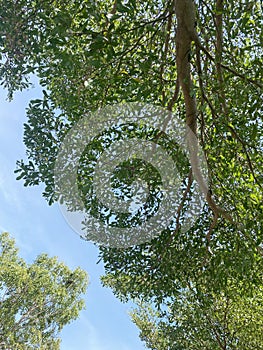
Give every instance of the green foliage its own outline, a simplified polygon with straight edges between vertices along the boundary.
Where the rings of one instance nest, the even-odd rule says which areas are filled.
[[[210,297],[217,304],[227,297],[229,279],[235,289],[240,288],[240,293],[262,286],[263,212],[262,199],[263,177],[262,78],[263,74],[262,1],[236,1],[196,0],[196,32],[200,42],[194,44],[186,55],[191,71],[192,84],[190,95],[196,104],[197,136],[207,159],[209,174],[209,184],[215,204],[223,210],[218,211],[207,201],[199,218],[186,233],[181,230],[193,190],[190,182],[184,157],[177,158],[183,172],[182,194],[180,210],[175,213],[174,221],[159,237],[145,244],[131,247],[125,250],[100,247],[100,255],[105,264],[106,275],[103,279],[104,284],[111,287],[119,298],[144,298],[161,306],[168,297],[175,303],[189,282],[196,283],[211,292]],[[24,142],[27,148],[28,160],[19,161],[16,173],[26,186],[45,184],[43,195],[51,204],[59,199],[54,190],[54,165],[59,148],[67,132],[83,117],[103,106],[132,101],[151,103],[171,110],[184,121],[187,108],[183,95],[178,89],[176,34],[178,23],[174,9],[174,1],[58,1],[1,0],[0,5],[1,61],[0,76],[2,83],[9,90],[10,99],[14,91],[26,87],[31,72],[37,75],[44,90],[42,99],[31,101],[27,111],[28,121],[25,125]],[[97,202],[88,203],[94,164],[107,146],[106,137],[112,142],[120,136],[117,131],[114,138],[109,130],[88,145],[79,170],[79,183],[89,206],[94,207],[97,216],[106,221]],[[247,306],[249,301],[238,296],[236,300],[230,298],[236,318],[240,312],[240,320],[250,313]],[[117,187],[124,183],[129,185],[130,164],[120,164],[120,171],[112,181]],[[144,180],[157,186],[159,179],[149,166],[145,168]],[[195,312],[199,313],[196,302],[187,294],[190,302],[181,311],[190,316],[192,302],[196,307]],[[177,146],[168,142],[165,147],[178,155]],[[165,334],[164,342],[175,341]],[[189,339],[182,338],[185,346],[189,346]],[[210,346],[213,339],[201,332],[208,340]],[[256,331],[250,336],[257,341]],[[244,343],[246,335],[239,335]],[[232,324],[236,323],[233,310]],[[202,312],[211,307],[206,305]]]
[[[132,312],[131,317],[140,330],[140,338],[146,342],[147,347],[153,350],[161,350],[166,349],[173,350],[177,349],[202,350],[238,349],[243,350],[263,349],[262,331],[263,327],[263,321],[262,317],[263,307],[263,298],[262,287],[250,291],[246,293],[242,292],[235,288],[229,283],[226,289],[223,293],[215,293],[201,287],[190,286],[182,290],[178,296],[167,301],[162,305],[162,309],[157,309],[153,306],[140,303],[137,309]]]
[[[45,350],[54,349],[59,349],[60,340],[59,333],[65,325],[76,319],[81,311],[84,307],[84,302],[80,295],[86,292],[87,284],[87,274],[79,268],[72,271],[55,257],[51,258],[44,254],[39,255],[32,264],[28,264],[18,256],[18,250],[15,245],[15,241],[7,233],[0,234],[0,343],[1,349],[15,349],[19,350],[40,349]]]

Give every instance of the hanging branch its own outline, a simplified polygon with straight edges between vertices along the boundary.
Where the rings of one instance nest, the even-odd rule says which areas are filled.
[[[186,114],[186,125],[190,128],[191,132],[188,132],[188,137],[190,153],[190,159],[193,173],[197,180],[202,192],[205,194],[207,202],[216,217],[220,215],[232,223],[234,222],[230,214],[225,210],[217,205],[212,197],[211,192],[208,188],[200,169],[198,153],[197,122],[197,117],[198,113],[197,109],[196,100],[194,94],[194,88],[191,73],[191,66],[189,56],[191,51],[192,41],[198,46],[201,45],[195,27],[195,8],[192,0],[175,0],[175,9],[177,21],[176,48],[176,54],[177,72],[180,86],[183,92]]]

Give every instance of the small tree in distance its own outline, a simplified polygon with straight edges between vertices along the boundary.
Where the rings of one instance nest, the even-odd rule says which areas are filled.
[[[77,318],[85,305],[81,295],[86,292],[88,282],[87,273],[79,268],[72,271],[63,263],[58,261],[57,257],[50,257],[46,254],[42,254],[37,257],[32,264],[27,264],[23,259],[18,256],[18,250],[15,245],[15,242],[7,232],[0,234],[0,348],[7,350],[11,349],[22,350],[38,349],[54,350],[59,349],[60,340],[58,336],[64,326]]]

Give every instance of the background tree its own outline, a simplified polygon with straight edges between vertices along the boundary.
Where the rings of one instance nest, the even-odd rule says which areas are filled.
[[[84,301],[80,296],[86,292],[87,284],[87,273],[79,268],[71,270],[62,263],[58,261],[56,257],[51,258],[44,254],[39,255],[32,264],[28,264],[18,256],[18,250],[15,246],[15,241],[6,233],[0,234],[0,343],[1,349],[19,349],[23,350],[34,349],[59,349],[60,340],[59,333],[65,325],[69,323],[78,317],[79,313],[84,307]]]
[[[234,286],[244,292],[262,285],[262,237],[263,233],[262,180],[262,142],[263,138],[262,117],[262,1],[185,0],[169,1],[55,1],[1,1],[0,23],[2,60],[0,73],[3,85],[8,88],[10,98],[15,90],[28,86],[29,74],[36,73],[44,90],[42,99],[32,100],[27,111],[28,121],[25,125],[24,139],[29,160],[18,161],[18,178],[23,179],[27,185],[45,184],[44,197],[51,203],[59,199],[54,190],[54,166],[58,150],[66,133],[84,115],[108,104],[136,101],[152,103],[172,111],[192,129],[204,150],[208,165],[210,190],[206,193],[206,202],[199,218],[186,233],[181,228],[187,217],[186,211],[193,186],[193,173],[199,172],[188,164],[183,175],[181,202],[170,226],[151,242],[131,247],[125,250],[101,247],[100,254],[105,264],[106,276],[103,280],[121,298],[142,298],[162,305],[166,298],[175,298],[189,282],[198,279],[198,284],[218,296],[226,290],[229,278]],[[88,181],[101,151],[107,147],[102,141],[103,137],[99,135],[100,139],[89,144],[96,151],[84,154],[80,169],[80,187]],[[158,142],[156,134],[148,131],[149,141]],[[84,196],[90,189],[83,186]],[[117,139],[108,137],[110,143]]]
[[[183,290],[171,299],[163,303],[161,310],[151,305],[139,304],[138,308],[132,312],[131,317],[140,330],[140,337],[150,349],[155,350],[170,349],[206,350],[215,349],[221,350],[234,349],[247,350],[249,349],[263,349],[262,332],[263,327],[262,310],[263,300],[262,286],[255,291],[241,292],[234,286],[229,283],[228,288],[222,293],[211,293],[209,289],[204,290],[202,286],[197,288],[192,286]]]

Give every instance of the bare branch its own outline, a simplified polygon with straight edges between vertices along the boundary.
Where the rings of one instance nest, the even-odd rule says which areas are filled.
[[[191,50],[191,44],[193,40],[197,45],[201,45],[195,29],[195,10],[193,0],[176,0],[175,5],[175,9],[177,21],[176,50],[177,56],[176,58],[179,83],[182,89],[184,97],[186,113],[186,123],[192,132],[193,136],[189,131],[188,136],[191,166],[193,170],[193,174],[196,178],[200,187],[206,198],[208,204],[212,210],[215,216],[220,215],[232,223],[234,222],[230,214],[225,210],[217,205],[213,199],[202,174],[200,168],[198,153],[197,124],[197,116],[198,114],[195,97],[193,93],[193,83],[191,75],[191,65],[188,57]]]

